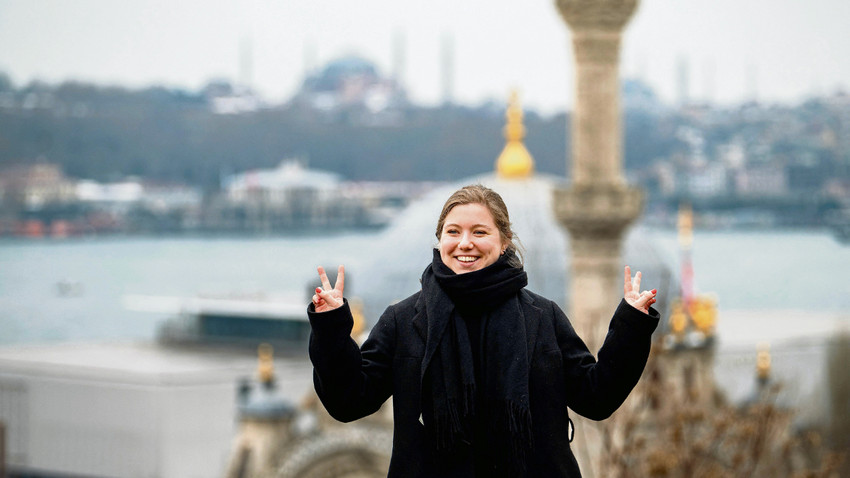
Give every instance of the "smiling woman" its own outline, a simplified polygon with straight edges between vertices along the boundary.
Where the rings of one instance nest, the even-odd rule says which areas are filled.
[[[352,316],[343,294],[345,269],[340,265],[337,283],[332,287],[323,268],[318,268],[323,287],[318,287],[308,310],[312,331],[309,353],[314,366],[314,386],[324,406],[333,417],[347,423],[373,413],[393,395],[394,438],[389,476],[522,477],[526,476],[577,477],[581,475],[571,451],[572,427],[567,408],[591,419],[603,420],[620,406],[640,378],[649,352],[650,338],[660,317],[651,306],[655,301],[656,290],[640,292],[641,272],[632,277],[627,265],[624,276],[624,297],[615,311],[607,337],[595,360],[557,304],[525,289],[528,280],[516,247],[507,208],[497,192],[476,184],[456,191],[444,204],[436,230],[439,244],[421,278],[421,291],[387,309],[360,348],[350,337]]]
[[[448,214],[439,237],[439,246],[441,261],[457,274],[478,270],[495,263],[500,255],[505,254],[509,240],[504,240],[495,225],[492,214],[485,205],[473,203],[457,206]]]
[[[439,218],[436,231],[442,262],[456,273],[466,272],[481,269],[495,262],[499,255],[507,254],[512,266],[521,267],[520,253],[514,242],[514,234],[512,230],[506,205],[500,196],[491,189],[481,186],[468,186],[458,190],[446,201]]]

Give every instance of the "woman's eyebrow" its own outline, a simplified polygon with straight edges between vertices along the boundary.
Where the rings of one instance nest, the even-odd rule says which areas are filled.
[[[479,228],[492,229],[492,227],[485,224],[475,224],[470,227],[472,228]],[[463,227],[458,224],[454,223],[448,223],[444,225],[444,228],[453,227]]]

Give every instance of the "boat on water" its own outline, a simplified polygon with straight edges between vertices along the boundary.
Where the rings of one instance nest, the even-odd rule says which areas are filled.
[[[168,318],[159,326],[157,338],[159,342],[166,345],[187,346],[191,345],[256,349],[259,343],[270,343],[281,355],[304,354],[311,330],[306,311],[307,299],[296,294],[284,295],[270,295],[262,293],[249,294],[201,295],[190,297],[173,297],[130,295],[123,297],[124,306],[129,310],[167,314]],[[363,329],[363,321],[357,301],[353,300],[351,305],[355,321],[355,334]]]
[[[262,294],[229,294],[216,296],[204,295],[189,297],[172,297],[132,295],[123,297],[124,307],[131,310],[166,314],[168,318],[159,327],[157,337],[161,343],[172,345],[188,345],[249,346],[253,348],[260,342],[274,343],[279,350],[304,349],[310,332],[310,326],[307,319],[305,301],[301,298],[290,296],[274,296]]]

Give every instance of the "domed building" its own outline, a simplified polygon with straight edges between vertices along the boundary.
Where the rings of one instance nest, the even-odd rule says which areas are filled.
[[[306,77],[300,90],[294,99],[295,103],[306,104],[315,109],[323,111],[333,111],[341,108],[364,107],[374,114],[406,103],[406,94],[402,87],[393,79],[381,75],[374,63],[358,56],[344,56],[328,63],[323,69]]]

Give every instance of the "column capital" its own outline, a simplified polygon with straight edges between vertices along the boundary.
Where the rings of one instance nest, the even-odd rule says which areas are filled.
[[[570,187],[555,189],[554,194],[554,206],[556,218],[567,228],[573,238],[589,237],[593,239],[612,238],[619,239],[627,227],[640,215],[643,205],[643,190],[624,184],[589,183],[587,184],[577,184]]]
[[[555,0],[556,6],[563,19],[573,31],[592,30],[621,31],[632,16],[640,0]]]
[[[574,32],[572,39],[574,47],[573,51],[579,68],[583,65],[587,65],[597,63],[604,63],[616,65],[619,60],[621,37],[621,31],[578,31]]]

